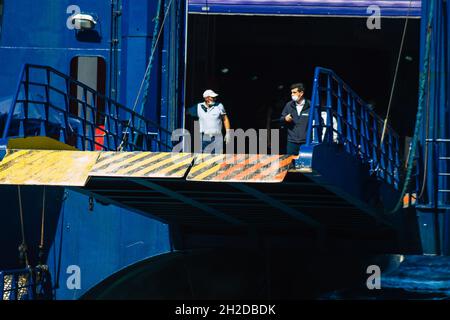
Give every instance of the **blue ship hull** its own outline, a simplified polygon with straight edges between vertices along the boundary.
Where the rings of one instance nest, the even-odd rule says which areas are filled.
[[[379,147],[377,117],[331,69],[317,68],[314,77],[313,103],[319,120],[320,107],[331,109],[332,94],[342,101],[341,90],[347,95],[346,108],[357,103],[363,112],[353,118],[339,106],[340,136],[346,143],[334,144],[332,129],[323,139],[310,121],[307,145],[302,147],[296,166],[310,171],[305,174],[290,175],[280,185],[258,184],[255,188],[226,181],[215,185],[187,180],[188,168],[182,180],[140,181],[119,177],[96,177],[80,188],[46,187],[38,186],[0,186],[1,215],[0,240],[3,244],[0,256],[0,270],[24,268],[24,261],[19,258],[19,244],[26,242],[28,265],[48,265],[53,299],[202,298],[314,298],[331,289],[367,279],[366,265],[375,264],[386,270],[396,268],[400,260],[396,253],[449,254],[449,215],[445,197],[441,194],[422,199],[418,220],[415,207],[396,210],[395,214],[388,214],[400,196],[401,168],[398,135],[388,135],[389,142]],[[298,81],[290,61],[297,61],[305,76],[313,76],[313,67],[325,59],[368,95],[376,91],[383,106],[394,61],[389,55],[394,50],[376,51],[384,46],[391,47],[390,38],[359,40],[366,31],[354,34],[345,45],[338,39],[348,39],[337,32],[336,39],[318,44],[330,25],[337,24],[344,34],[366,19],[370,12],[353,0],[343,6],[327,1],[284,3],[269,1],[266,7],[245,0],[228,3],[217,1],[125,1],[41,1],[38,5],[30,0],[0,1],[0,144],[0,157],[4,156],[15,137],[48,136],[62,144],[75,146],[81,150],[99,150],[98,134],[106,131],[103,123],[88,124],[89,118],[79,105],[93,104],[103,120],[114,118],[122,126],[113,133],[133,151],[139,143],[145,151],[167,151],[173,129],[190,127],[185,118],[185,105],[194,101],[202,89],[220,83],[236,123],[246,127],[265,112],[266,96],[251,104],[263,106],[255,112],[241,105],[256,91],[284,100],[285,81]],[[37,105],[46,99],[48,109],[50,78],[37,80],[47,84],[46,90],[30,92],[30,64],[36,64],[49,75],[63,74],[61,85],[67,114],[48,114],[48,110],[36,108],[32,117],[14,114],[15,106]],[[398,17],[420,18],[420,1],[375,1],[392,20],[383,22],[388,30],[399,30]],[[304,36],[302,45],[311,49],[298,58],[300,50],[282,49],[295,43],[285,32],[294,22],[306,27],[323,15],[335,17]],[[269,224],[264,227],[234,228],[220,224],[202,225],[203,219],[220,216],[222,207],[233,221],[240,220],[257,224],[259,219],[286,223],[280,229]],[[150,121],[143,136],[158,136],[158,146],[122,136],[136,114]],[[77,13],[88,14],[96,23],[95,29],[78,30],[71,21]],[[425,22],[422,22],[422,47],[411,45],[412,56],[425,54]],[[359,75],[368,58],[379,62],[369,70],[376,76]],[[426,188],[432,195],[435,181],[446,191],[447,182],[441,177],[427,182]],[[406,74],[404,92],[410,94],[417,72]],[[326,233],[310,228],[308,217],[324,225]],[[328,273],[329,265],[340,260],[344,262],[335,267],[341,278]],[[264,51],[246,47],[249,38],[264,46]],[[114,116],[111,106],[119,103],[126,106]],[[82,135],[83,141],[77,138],[88,127],[101,130]],[[68,126],[76,128],[77,135],[67,138]],[[121,147],[117,143],[100,149],[115,150]],[[418,35],[419,23],[414,23],[412,35]],[[270,59],[284,62],[278,65],[268,65]],[[419,174],[426,178],[421,160]],[[295,16],[289,18],[272,17],[285,14]],[[431,163],[436,154],[426,153]],[[188,7],[193,21],[188,25]],[[269,19],[279,19],[272,28]],[[404,135],[413,127],[404,125]],[[46,19],[35,19],[39,12]],[[356,38],[362,47],[353,46]],[[322,89],[328,93],[327,99],[321,94]],[[259,17],[243,18],[250,13]],[[302,202],[300,194],[310,198]],[[260,218],[267,207],[269,214]],[[41,236],[44,240],[39,257]],[[64,129],[54,125],[64,122]],[[401,114],[396,121],[402,126]],[[324,212],[313,211],[322,206]],[[327,127],[332,128],[330,115]]]

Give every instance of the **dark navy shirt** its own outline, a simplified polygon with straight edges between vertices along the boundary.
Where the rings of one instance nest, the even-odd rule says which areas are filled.
[[[288,102],[283,109],[280,119],[281,123],[286,127],[287,131],[287,140],[291,142],[298,143],[305,143],[307,134],[308,125],[310,108],[310,101],[306,100],[305,104],[299,116],[298,114],[295,101]],[[289,123],[285,121],[285,117],[289,114],[291,114],[293,121]]]

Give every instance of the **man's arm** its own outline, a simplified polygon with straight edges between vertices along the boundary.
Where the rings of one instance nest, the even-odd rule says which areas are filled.
[[[287,103],[283,109],[283,110],[281,114],[280,120],[281,124],[283,124],[288,123],[293,121],[292,117],[289,112],[289,103]],[[290,121],[287,120],[291,119],[290,120]],[[288,116],[289,114],[289,118]]]
[[[224,138],[224,142],[227,144],[229,143],[231,138],[230,129],[231,128],[230,121],[227,115],[225,114],[223,114],[222,117],[223,123],[226,130],[226,133]]]
[[[224,126],[226,130],[229,130],[231,127],[229,119],[227,115],[225,113],[222,117]]]
[[[219,104],[220,114],[222,117],[222,119],[224,126],[227,131],[231,128],[230,122],[224,107],[222,104]]]

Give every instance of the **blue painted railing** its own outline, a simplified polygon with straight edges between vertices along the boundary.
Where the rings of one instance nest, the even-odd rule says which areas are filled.
[[[347,152],[359,158],[370,166],[371,173],[375,173],[379,178],[398,189],[399,183],[401,166],[399,158],[399,136],[391,127],[387,126],[383,142],[381,138],[384,121],[369,108],[368,104],[361,99],[342,79],[331,70],[319,67],[315,70],[307,140],[307,144],[334,143],[341,144]]]
[[[450,210],[450,139],[437,138],[439,139],[425,139],[426,147],[422,156],[424,160],[418,159],[418,170],[416,180],[416,191],[419,196],[420,194],[418,208],[425,209],[431,209]]]
[[[26,300],[47,299],[51,299],[52,291],[49,271],[44,267],[37,267],[35,268],[29,268],[4,271],[0,271],[0,300]]]
[[[105,96],[86,85],[48,66],[25,64],[22,69],[17,89],[4,125],[2,141],[15,137],[47,136],[73,146],[80,150],[115,150],[120,149],[126,151],[169,151],[171,147],[160,140],[161,134],[171,134],[156,123],[142,116],[136,112]]]

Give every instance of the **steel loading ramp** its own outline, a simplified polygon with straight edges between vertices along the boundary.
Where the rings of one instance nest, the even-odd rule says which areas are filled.
[[[289,171],[293,157],[284,155],[213,155],[182,153],[144,152],[109,152],[42,150],[9,150],[0,165],[0,184],[19,185],[53,185],[73,187],[84,193],[92,195],[102,202],[113,204],[149,215],[165,223],[219,230],[252,227],[275,230],[319,229],[323,227],[340,230],[357,230],[361,232],[383,229],[390,226],[374,209],[342,196],[324,183],[318,183],[303,173]]]
[[[0,184],[15,185],[51,185],[84,187],[90,178],[96,177],[101,178],[126,178],[130,179],[141,178],[184,178],[189,170],[186,180],[191,181],[240,182],[282,182],[294,158],[288,155],[226,155],[161,152],[117,152],[50,150],[7,150],[6,155],[0,163]]]
[[[133,209],[140,212],[149,214],[166,223],[199,227],[209,227],[221,229],[227,229],[237,227],[250,227],[277,229],[296,229],[302,226],[315,229],[325,227],[335,229],[351,229],[363,232],[374,228],[387,227],[383,220],[372,215],[334,194],[324,187],[315,183],[300,173],[289,173],[284,181],[280,183],[232,183],[221,182],[217,183],[189,181],[182,179],[129,179],[109,177],[99,177],[91,178],[83,190],[94,194],[100,200]]]

